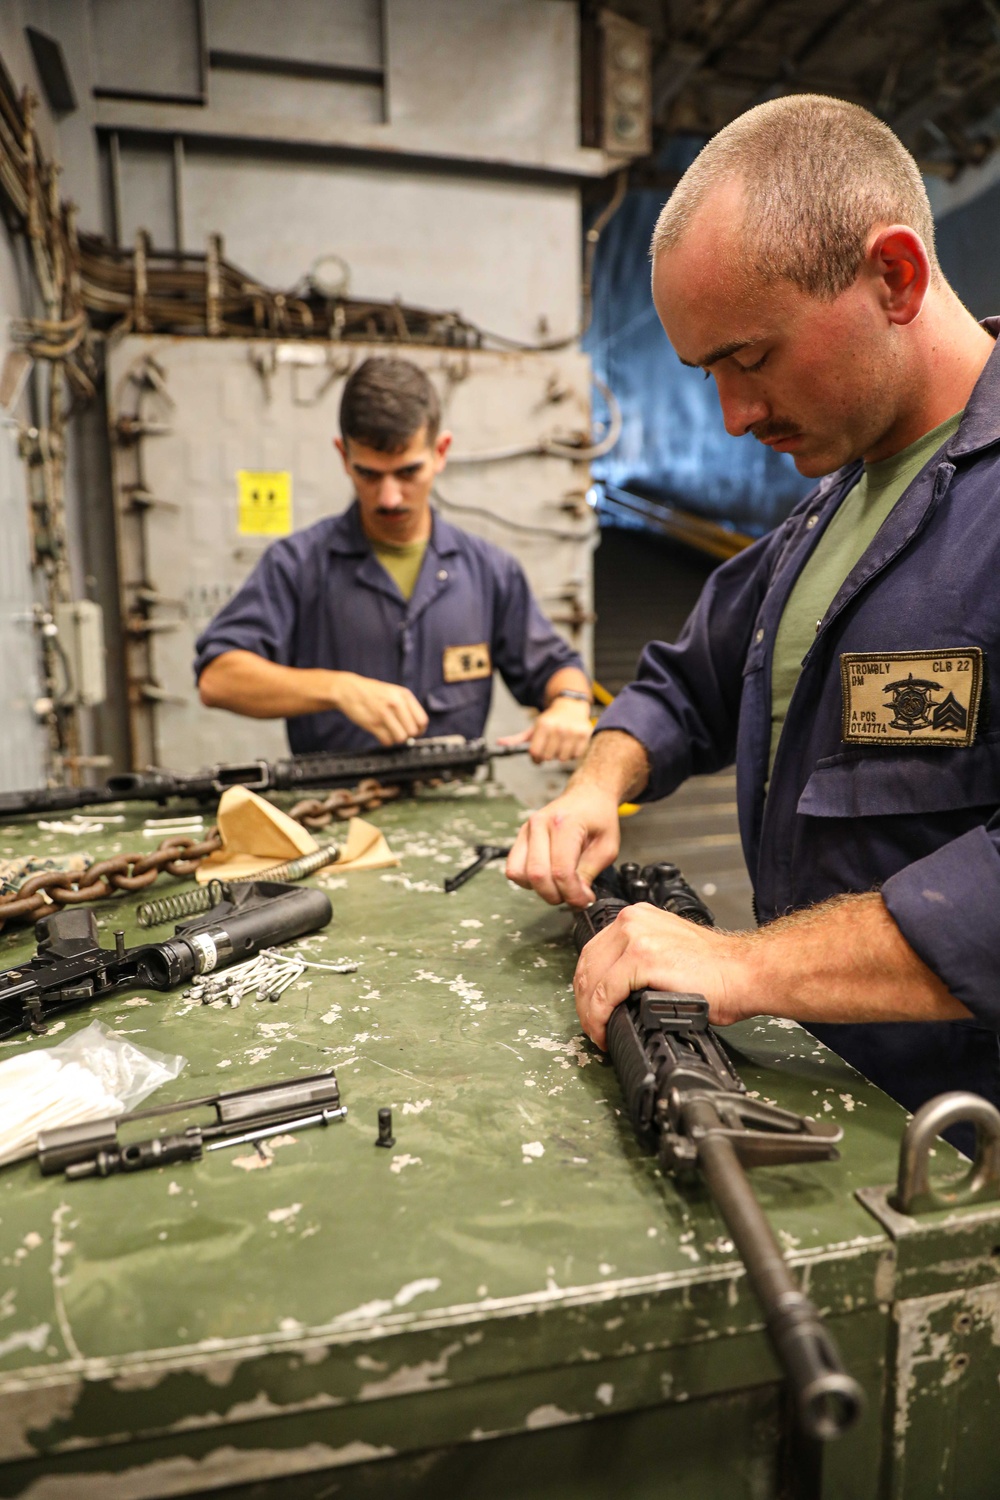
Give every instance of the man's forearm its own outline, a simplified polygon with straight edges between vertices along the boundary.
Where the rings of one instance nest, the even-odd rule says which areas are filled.
[[[594,735],[584,760],[571,779],[568,787],[595,785],[611,793],[619,803],[638,796],[648,783],[650,772],[650,761],[645,747],[631,735],[621,730],[608,730]]]
[[[842,896],[770,924],[747,937],[740,986],[740,1011],[745,1015],[767,1014],[808,1023],[856,1023],[970,1019],[970,1012],[910,948],[879,894]]]
[[[214,658],[202,672],[199,681],[199,693],[205,706],[226,709],[239,714],[262,719],[295,717],[302,714],[326,711],[336,707],[336,680],[345,674],[319,669],[303,669],[279,665],[248,651],[233,650]]]
[[[705,995],[712,1023],[723,1026],[758,1016],[777,1016],[808,1024],[963,1020],[971,1015],[908,945],[878,894],[839,897],[751,933],[709,930],[646,903],[629,906],[582,950],[574,981],[578,1013],[585,1031],[600,1047],[606,1046],[606,1026],[612,1012],[629,994],[645,989]]]

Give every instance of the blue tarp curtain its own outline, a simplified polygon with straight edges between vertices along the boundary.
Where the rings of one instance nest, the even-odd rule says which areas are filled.
[[[799,476],[788,456],[774,453],[749,436],[735,440],[725,433],[714,382],[681,364],[666,339],[651,300],[648,246],[665,194],[632,189],[604,231],[597,247],[593,277],[594,318],[583,342],[597,374],[611,387],[623,410],[623,432],[614,450],[591,466],[599,494],[604,484],[683,507],[756,536],[779,522],[811,484]],[[681,174],[700,148],[702,141],[689,138],[671,140],[658,166],[664,171]],[[603,416],[601,399],[595,396],[595,418]]]

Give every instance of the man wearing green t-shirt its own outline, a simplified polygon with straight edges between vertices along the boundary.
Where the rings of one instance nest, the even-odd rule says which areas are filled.
[[[958,429],[963,413],[959,411],[893,456],[865,464],[861,477],[840,505],[797,580],[782,613],[775,640],[771,671],[771,731],[768,773],[770,777],[791,697],[799,678],[801,664],[838,590],[865,552],[909,484]]]
[[[292,751],[367,749],[425,735],[481,736],[490,706],[494,670],[499,671],[517,701],[539,712],[531,725],[506,743],[526,742],[533,760],[572,760],[582,754],[590,737],[591,690],[582,661],[542,613],[516,560],[501,549],[444,521],[430,505],[434,481],[445,465],[451,434],[440,430],[440,403],[428,376],[411,361],[375,356],[364,361],[344,383],[337,448],[357,495],[350,509],[274,543],[238,592],[198,638],[195,668],[203,703],[256,717],[285,717]]]
[[[800,472],[820,481],[783,526],[713,573],[678,642],[648,645],[637,678],[602,716],[586,758],[561,797],[528,819],[508,862],[508,875],[552,901],[588,902],[594,876],[617,855],[619,803],[667,796],[686,776],[736,764],[740,828],[761,928],[748,934],[710,931],[642,904],[628,909],[583,950],[574,984],[582,1027],[603,1047],[612,1008],[640,989],[704,993],[717,1025],[765,1014],[798,1020],[911,1109],[942,1090],[969,1088],[1000,1106],[1000,688],[994,674],[1000,655],[1000,354],[994,353],[1000,318],[977,323],[949,286],[935,257],[933,220],[918,166],[889,128],[862,108],[826,96],[790,95],[750,109],[710,140],[664,207],[653,237],[653,301],[677,357],[715,379],[727,431],[790,454]]]

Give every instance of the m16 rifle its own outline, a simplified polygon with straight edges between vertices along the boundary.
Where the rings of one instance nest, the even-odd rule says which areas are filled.
[[[59,911],[36,922],[37,952],[28,962],[0,974],[0,1038],[26,1030],[43,1034],[50,1018],[64,1010],[132,987],[168,990],[192,978],[252,957],[262,949],[293,940],[325,926],[333,914],[328,896],[319,889],[263,880],[222,886],[221,899],[206,915],[178,925],[171,940],[126,949],[123,931],[115,932],[115,949],[102,948],[94,912],[76,908]]]
[[[708,1020],[709,1006],[703,995],[643,991],[632,994],[610,1014],[607,1029],[608,1048],[638,1141],[656,1153],[662,1171],[682,1177],[700,1173],[722,1215],[761,1306],[772,1346],[787,1376],[802,1430],[810,1437],[825,1440],[841,1435],[858,1417],[864,1406],[862,1389],[843,1367],[838,1351],[812,1303],[794,1283],[773,1232],[753,1194],[744,1169],[749,1167],[836,1159],[841,1129],[751,1098]],[[633,902],[647,902],[704,926],[714,926],[714,917],[674,865],[664,862],[641,869],[632,863],[609,869],[594,882],[596,902],[576,914],[574,936],[579,951]]]
[[[261,794],[316,788],[350,787],[369,777],[391,786],[431,780],[446,781],[469,776],[494,759],[527,752],[526,745],[494,746],[481,739],[465,740],[457,735],[409,741],[401,746],[378,747],[369,751],[345,753],[324,752],[289,757],[272,762],[261,760],[211,766],[195,773],[177,773],[156,768],[113,775],[100,787],[55,787],[0,793],[0,817],[44,814],[123,800],[148,800],[162,803],[179,798],[204,802],[217,800],[228,787],[242,786]]]

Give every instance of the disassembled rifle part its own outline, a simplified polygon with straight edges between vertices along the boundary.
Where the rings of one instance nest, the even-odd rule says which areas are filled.
[[[452,876],[448,877],[444,880],[444,891],[450,894],[457,890],[493,860],[505,858],[510,854],[512,846],[499,846],[487,844],[477,844],[475,848],[477,857],[474,861]]]
[[[183,917],[207,911],[221,899],[226,887],[262,879],[273,881],[288,882],[300,880],[339,860],[343,852],[340,845],[329,843],[312,853],[273,866],[246,876],[238,876],[226,881],[213,880],[193,890],[141,904],[138,909],[137,918],[139,926],[146,928],[167,923]]]
[[[643,991],[632,994],[612,1012],[607,1029],[608,1048],[639,1142],[656,1152],[662,1170],[682,1177],[701,1174],[741,1256],[764,1315],[772,1346],[787,1375],[802,1430],[813,1439],[827,1440],[841,1435],[859,1418],[865,1402],[861,1387],[848,1373],[814,1306],[792,1279],[779,1244],[750,1187],[744,1168],[837,1159],[841,1129],[751,1098],[709,1022],[709,1004],[702,995]],[[607,870],[594,882],[595,904],[576,914],[574,936],[579,951],[634,901],[647,901],[703,926],[714,926],[714,916],[673,864],[663,862],[641,868],[633,864]]]
[[[116,933],[114,951],[101,947],[94,912],[81,909],[60,911],[36,923],[37,952],[28,962],[0,974],[0,1038],[28,1029],[43,1034],[51,1017],[64,1010],[127,989],[171,990],[194,978],[253,957],[263,949],[294,940],[327,925],[333,910],[325,892],[312,888],[259,880],[231,886],[228,893],[203,917],[178,925],[172,938],[126,950],[123,932]]]
[[[396,1141],[392,1131],[392,1110],[388,1107],[380,1107],[378,1111],[378,1136],[374,1144],[379,1147],[389,1148],[395,1145]]]
[[[222,973],[199,976],[183,995],[206,1006],[218,1001],[237,1008],[250,993],[258,1001],[277,1002],[284,991],[311,968],[339,974],[358,972],[356,963],[331,964],[307,960],[302,954],[263,948],[253,959],[229,968]]]
[[[333,1068],[318,1074],[242,1090],[219,1093],[152,1107],[124,1115],[41,1132],[38,1138],[38,1160],[44,1176],[62,1172],[70,1180],[127,1173],[176,1163],[201,1160],[203,1153],[260,1141],[275,1135],[336,1122],[347,1117]],[[122,1143],[118,1134],[120,1126],[204,1108],[215,1109],[215,1123],[189,1126],[182,1132]]]

